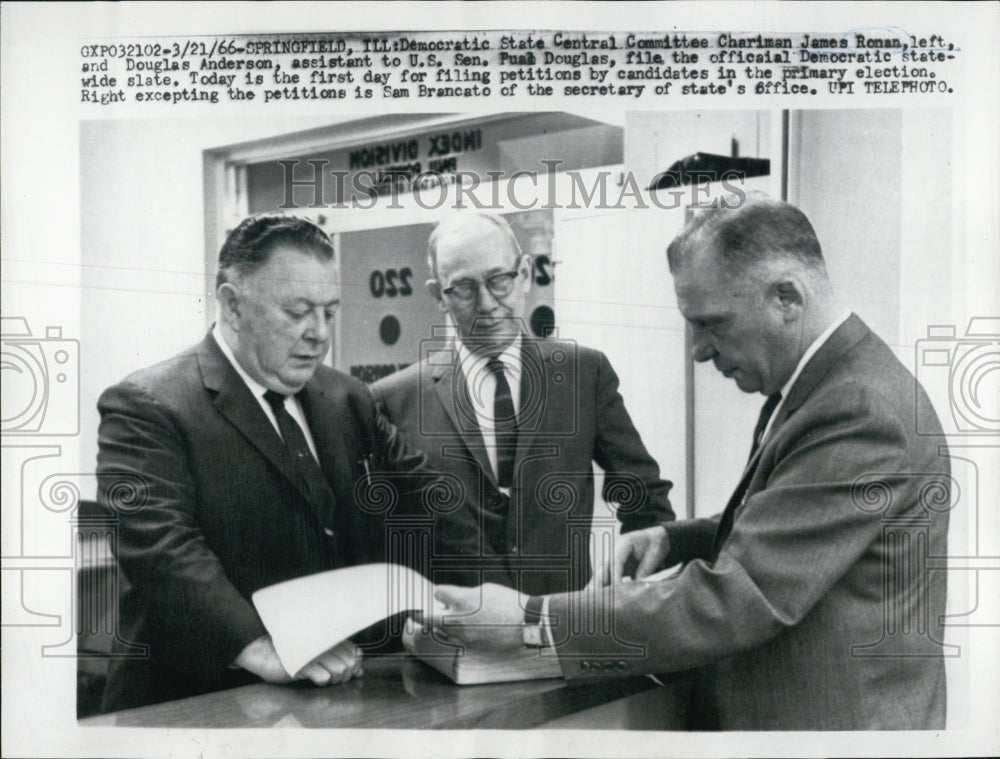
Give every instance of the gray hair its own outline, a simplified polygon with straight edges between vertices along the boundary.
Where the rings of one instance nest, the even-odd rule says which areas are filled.
[[[743,202],[731,205],[721,203],[696,215],[672,241],[666,251],[670,272],[674,273],[698,251],[705,250],[716,253],[730,275],[741,273],[759,263],[780,259],[792,259],[802,264],[812,271],[825,274],[825,263],[819,242],[812,226],[803,212],[791,204],[770,198],[762,193],[749,193]]]

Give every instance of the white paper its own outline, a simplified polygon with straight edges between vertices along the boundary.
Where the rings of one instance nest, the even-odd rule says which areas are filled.
[[[1000,258],[997,3],[0,3],[3,316],[22,317],[40,339],[60,340],[79,358],[79,392],[51,396],[42,428],[21,437],[3,434],[3,754],[6,756],[996,756],[1000,688],[1000,473],[996,437],[954,434],[953,466],[963,499],[950,517],[948,730],[938,732],[664,734],[622,723],[585,730],[202,729],[179,723],[163,729],[84,726],[76,722],[75,567],[87,558],[74,555],[75,497],[91,498],[95,489],[98,393],[131,372],[171,357],[203,336],[215,305],[210,295],[215,251],[206,246],[204,161],[224,147],[323,128],[338,135],[343,122],[373,117],[372,141],[396,124],[401,114],[453,113],[456,117],[566,110],[622,126],[639,111],[697,114],[700,149],[733,134],[723,116],[773,109],[773,125],[785,109],[807,113],[876,111],[904,116],[940,107],[948,117],[945,131],[910,128],[897,135],[863,128],[858,118],[859,157],[876,169],[887,162],[901,166],[897,179],[880,179],[879,192],[851,173],[837,171],[850,151],[840,151],[831,135],[813,132],[811,155],[826,149],[824,158],[802,167],[799,186],[839,197],[832,205],[840,221],[828,224],[822,241],[825,252],[872,246],[871,261],[905,250],[911,265],[887,276],[856,276],[841,294],[865,315],[874,308],[898,325],[884,336],[911,367],[929,325],[951,324],[961,338],[971,317],[997,315]],[[373,37],[452,29],[454,39],[488,29],[551,35],[557,32],[774,35],[808,32],[851,39],[870,30],[897,29],[925,37],[940,33],[961,47],[947,78],[959,83],[953,94],[867,93],[656,96],[653,81],[642,98],[539,96],[528,92],[528,81],[506,98],[494,81],[494,98],[121,104],[80,102],[89,44],[142,45],[187,40],[207,46],[255,33],[263,43],[284,35],[367,31]],[[639,339],[639,330],[653,324],[663,339],[684,328],[678,313],[650,296],[637,307],[636,292],[671,294],[663,250],[670,238],[655,234],[653,219],[613,228],[619,241],[608,245],[599,235],[560,239],[561,321],[573,307],[593,333],[581,343],[608,351],[635,423],[654,433],[665,427],[684,399],[671,391],[662,339]],[[747,443],[757,408],[744,421],[713,405],[716,395],[696,395],[697,430],[679,435],[656,453],[665,476],[675,481],[674,507],[684,507],[685,470],[682,464],[684,434],[709,448],[691,478],[702,497],[736,484],[723,470],[743,465],[733,446]],[[689,153],[669,132],[654,126],[632,132],[647,139],[629,149],[623,168],[637,172],[637,159],[668,163]],[[608,286],[591,292],[572,288],[572,261],[591,250],[587,265]],[[859,219],[886,221],[877,231],[898,227],[899,246],[860,232]],[[3,378],[5,417],[32,386]],[[366,599],[356,590],[327,604],[331,613],[355,608]],[[947,409],[950,373],[940,365],[920,374],[940,376]],[[422,211],[393,210],[401,223],[432,220]],[[246,188],[227,173],[228,193],[246,203]],[[941,205],[949,222],[937,228],[923,222],[939,218],[923,211]],[[946,162],[945,182],[929,181],[928,165]],[[714,451],[706,429],[732,429]],[[946,314],[930,308],[938,293],[949,295]],[[314,599],[300,627],[323,611]],[[886,208],[900,206],[901,224],[892,224]],[[786,147],[794,161],[804,146],[794,139]],[[744,141],[744,156],[768,147]],[[296,727],[293,714],[274,727]],[[61,339],[47,335],[48,326],[62,329]]]
[[[657,583],[673,577],[680,574],[685,564],[678,563],[660,571],[652,574],[641,579],[641,582],[648,583]]]
[[[433,584],[415,571],[397,564],[375,563],[324,572],[269,586],[253,594],[253,601],[271,637],[281,662],[289,674],[294,675],[318,655],[374,623],[403,611],[431,611],[433,603]]]

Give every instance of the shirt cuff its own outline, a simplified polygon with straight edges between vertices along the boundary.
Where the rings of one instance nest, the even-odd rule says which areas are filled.
[[[522,629],[524,644],[529,647],[553,649],[553,638],[547,614],[549,600],[549,596],[530,596],[526,602],[525,609],[524,625]]]
[[[549,608],[550,596],[546,595],[543,599],[541,614],[542,640],[545,647],[554,649],[554,641],[550,624]]]

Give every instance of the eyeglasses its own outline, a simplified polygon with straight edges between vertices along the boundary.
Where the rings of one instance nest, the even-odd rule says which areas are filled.
[[[501,299],[510,295],[514,288],[514,284],[519,274],[518,269],[507,272],[499,273],[491,276],[484,281],[472,280],[462,280],[442,289],[442,293],[461,303],[471,303],[478,296],[480,284],[485,284],[490,293],[497,299]]]

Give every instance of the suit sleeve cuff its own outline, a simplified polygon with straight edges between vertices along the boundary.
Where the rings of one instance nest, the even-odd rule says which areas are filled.
[[[710,556],[718,523],[718,519],[714,517],[665,522],[659,523],[666,529],[669,541],[669,548],[665,563],[668,566]]]
[[[251,605],[234,614],[235,618],[230,629],[223,634],[220,644],[222,648],[221,657],[229,666],[248,645],[257,639],[268,634],[267,630]]]

